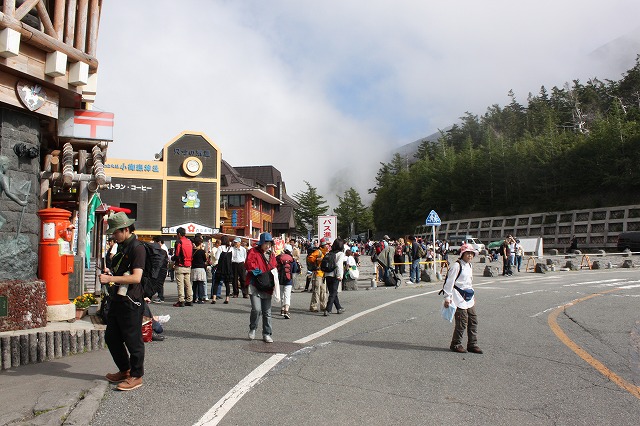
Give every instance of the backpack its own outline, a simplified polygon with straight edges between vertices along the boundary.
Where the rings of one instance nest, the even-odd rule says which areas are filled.
[[[329,273],[333,272],[337,267],[336,256],[336,252],[330,251],[322,258],[320,266],[320,269],[322,272]]]
[[[426,250],[423,246],[422,244],[418,244],[418,247],[417,254],[419,258],[424,258],[426,255]]]
[[[306,258],[306,266],[308,271],[313,271],[311,272],[318,270],[318,268],[316,264],[316,262],[312,262],[309,258],[311,254],[315,253],[315,252],[320,249],[315,248],[315,249],[312,248],[310,252],[308,254]]]
[[[277,257],[278,271],[280,284],[284,285],[284,284],[292,279],[293,269],[293,265],[295,262],[291,256],[283,253]],[[284,257],[289,256],[289,258]]]
[[[146,254],[146,259],[141,282],[143,291],[143,296],[150,298],[160,290],[164,286],[164,282],[167,275],[168,258],[165,250],[164,250],[158,245],[152,243],[139,241],[144,246]]]

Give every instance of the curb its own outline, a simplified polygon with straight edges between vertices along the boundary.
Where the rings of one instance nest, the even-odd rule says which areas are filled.
[[[5,370],[22,365],[38,363],[80,353],[102,349],[106,347],[104,340],[105,329],[76,329],[74,330],[46,331],[25,330],[9,335],[1,335],[0,340],[0,368]]]

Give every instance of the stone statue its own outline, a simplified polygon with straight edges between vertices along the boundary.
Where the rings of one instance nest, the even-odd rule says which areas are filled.
[[[22,212],[24,215],[24,207],[26,206],[30,188],[30,181],[24,181],[22,186],[26,187],[28,183],[29,188],[22,194],[17,194],[12,191],[10,183],[11,182],[9,176],[6,175],[6,170],[8,166],[9,162],[8,157],[4,156],[0,156],[0,197],[3,192],[12,200],[21,206],[23,206],[23,210]],[[0,230],[6,222],[6,218],[0,214]],[[24,195],[24,200],[20,199],[18,195]],[[18,234],[19,232],[19,226],[18,228]]]

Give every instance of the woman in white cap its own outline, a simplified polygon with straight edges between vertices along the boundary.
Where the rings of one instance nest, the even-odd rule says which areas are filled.
[[[475,300],[473,286],[472,261],[477,252],[473,247],[465,243],[460,247],[460,258],[453,264],[449,270],[440,294],[444,294],[444,307],[447,309],[452,302],[456,308],[455,315],[455,326],[450,346],[451,351],[461,353],[470,352],[481,354],[484,352],[477,346],[477,317],[475,309]],[[463,335],[466,328],[468,341],[466,351],[462,344]]]
[[[292,266],[294,260],[292,254],[292,247],[290,244],[286,244],[283,252],[276,257],[281,294],[282,294],[281,303],[281,315],[286,319],[290,319],[290,315],[289,310],[291,293],[293,281]]]

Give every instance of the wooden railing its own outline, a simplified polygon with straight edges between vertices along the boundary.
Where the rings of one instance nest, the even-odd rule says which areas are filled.
[[[59,51],[65,54],[73,62],[85,62],[94,73],[97,69],[99,63],[95,57],[97,45],[98,31],[102,0],[50,0],[48,9],[43,0],[25,0],[16,9],[16,0],[4,0],[2,10],[0,14],[0,29],[9,28],[20,33],[22,42],[32,45],[47,52]],[[21,21],[34,7],[43,28],[34,28]],[[50,18],[53,11],[53,20]]]

